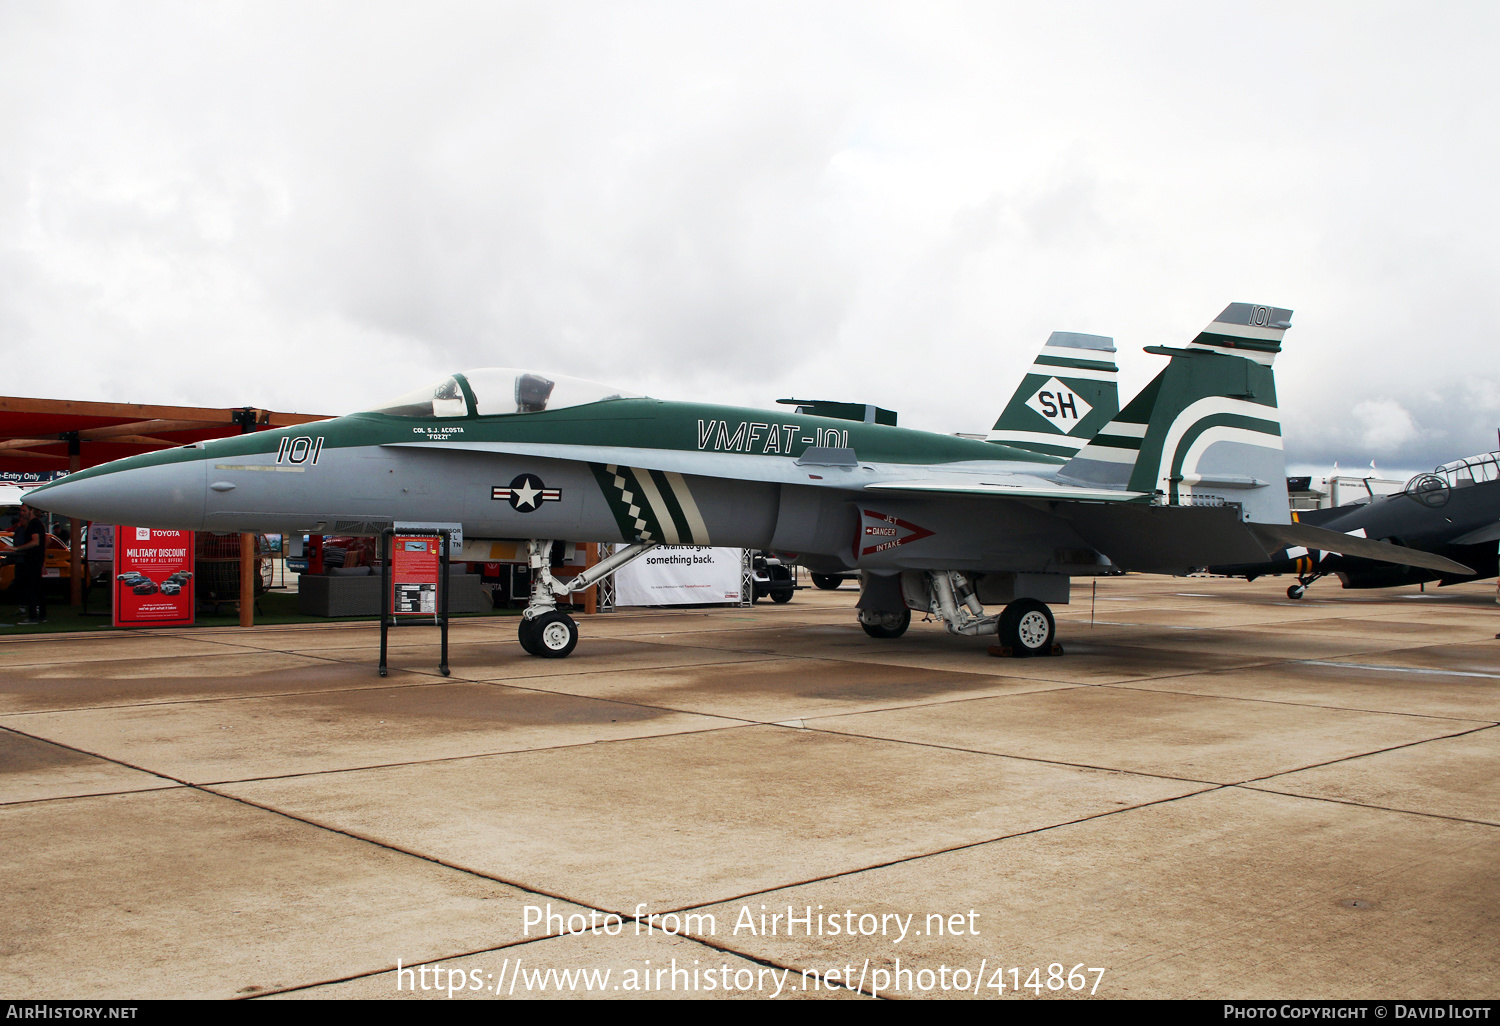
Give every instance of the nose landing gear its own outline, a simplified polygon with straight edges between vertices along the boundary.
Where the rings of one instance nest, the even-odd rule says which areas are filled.
[[[558,598],[583,590],[612,575],[625,565],[657,546],[657,542],[643,542],[630,545],[566,582],[560,581],[550,573],[551,540],[534,539],[528,542],[528,559],[531,571],[532,595],[518,627],[518,641],[528,654],[542,658],[566,658],[577,645],[579,634],[577,624],[571,617],[556,608]]]
[[[564,658],[572,652],[578,642],[578,630],[576,622],[568,615],[554,609],[533,619],[523,617],[518,629],[519,641],[525,651],[534,656],[545,658]]]

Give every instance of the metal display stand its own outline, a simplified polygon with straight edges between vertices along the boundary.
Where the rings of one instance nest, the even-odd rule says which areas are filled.
[[[388,674],[388,631],[391,626],[418,626],[437,625],[441,632],[441,650],[439,670],[442,675],[449,676],[448,657],[448,621],[450,530],[445,528],[424,528],[420,529],[388,528],[381,533],[382,572],[381,577],[381,623],[379,675],[385,678]],[[438,576],[436,586],[436,611],[431,620],[406,614],[398,617],[392,607],[392,540],[397,537],[441,538]]]
[[[598,612],[603,613],[614,612],[615,606],[616,587],[614,576],[610,575],[600,580],[597,585],[598,605]],[[598,556],[599,562],[603,562],[613,554],[614,546],[608,543],[601,543],[598,547]]]
[[[738,606],[745,608],[752,606],[754,599],[754,579],[753,554],[751,549],[741,549],[741,592]]]

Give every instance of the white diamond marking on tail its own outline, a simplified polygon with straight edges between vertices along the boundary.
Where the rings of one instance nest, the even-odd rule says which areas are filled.
[[[1094,408],[1054,376],[1043,383],[1027,402],[1027,406],[1065,433],[1078,425]]]

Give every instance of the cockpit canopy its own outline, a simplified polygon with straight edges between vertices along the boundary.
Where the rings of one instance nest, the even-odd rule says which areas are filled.
[[[549,375],[511,368],[484,368],[453,375],[436,383],[404,394],[367,411],[392,416],[418,418],[449,418],[533,413],[613,400],[646,397],[596,382],[564,375]]]
[[[1500,480],[1500,452],[1471,457],[1441,465],[1432,473],[1419,475],[1411,479],[1403,490],[1406,495],[1431,508],[1439,508],[1447,504],[1451,490],[1472,486],[1476,484]]]
[[[1440,466],[1434,471],[1435,475],[1445,480],[1450,487],[1457,488],[1467,487],[1474,484],[1500,480],[1500,452],[1493,452],[1447,463]]]

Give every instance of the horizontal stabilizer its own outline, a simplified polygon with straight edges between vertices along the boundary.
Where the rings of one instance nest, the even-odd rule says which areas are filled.
[[[1476,572],[1471,568],[1436,554],[1393,544],[1350,535],[1302,523],[1285,524],[1249,524],[1251,529],[1272,552],[1287,546],[1300,545],[1310,550],[1317,550],[1400,565],[1413,566],[1448,574],[1471,576]]]
[[[1107,555],[1114,564],[1129,571],[1182,575],[1213,565],[1263,562],[1269,556],[1266,548],[1241,519],[1237,506],[1163,506],[1134,503],[1101,504],[1057,502],[1052,509],[1071,522],[1081,537],[1093,548]]]

